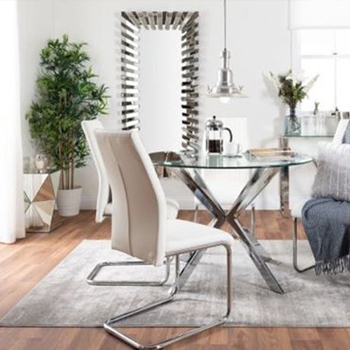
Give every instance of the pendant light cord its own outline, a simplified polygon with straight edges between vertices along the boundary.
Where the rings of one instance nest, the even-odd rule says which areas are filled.
[[[227,30],[226,26],[227,26],[226,22],[227,18],[226,19],[227,15],[226,4],[226,0],[224,0],[224,48],[226,51],[227,39]]]

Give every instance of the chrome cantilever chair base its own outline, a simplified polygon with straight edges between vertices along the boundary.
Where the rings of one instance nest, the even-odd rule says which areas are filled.
[[[143,261],[134,261],[112,262],[104,262],[97,264],[88,276],[86,281],[89,285],[100,286],[151,286],[158,287],[164,285],[168,281],[170,274],[170,265],[171,261],[170,258],[167,258],[165,264],[165,274],[164,278],[159,281],[126,281],[94,280],[97,276],[104,267],[117,266],[121,266],[152,265]]]
[[[170,288],[168,297],[146,305],[142,307],[107,320],[104,324],[104,329],[113,336],[124,342],[135,349],[161,349],[165,347],[212,328],[224,324],[227,320],[231,311],[232,276],[232,251],[230,246],[225,244],[217,244],[213,245],[208,245],[200,248],[198,251],[205,251],[206,249],[218,246],[223,246],[226,248],[227,256],[227,307],[225,315],[218,319],[208,324],[190,330],[184,333],[154,344],[141,344],[134,339],[115,329],[112,325],[133,316],[138,315],[165,304],[173,301],[180,288],[178,283],[180,275],[180,260],[179,258],[180,254],[189,253],[189,251],[185,251],[177,252],[175,256],[176,275],[175,284]]]
[[[293,226],[293,266],[296,272],[297,271],[299,273],[303,273],[312,269],[316,266],[314,265],[301,269],[298,265],[298,230],[297,232],[298,218],[296,217],[294,217]]]

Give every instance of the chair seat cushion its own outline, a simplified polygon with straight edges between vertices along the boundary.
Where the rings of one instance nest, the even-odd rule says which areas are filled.
[[[170,219],[176,219],[177,217],[180,206],[179,205],[175,200],[168,198],[166,198],[167,208],[167,218]]]
[[[185,250],[195,250],[209,244],[224,243],[232,245],[234,241],[232,236],[227,232],[204,225],[182,220],[167,220],[166,233],[166,255],[172,255]]]

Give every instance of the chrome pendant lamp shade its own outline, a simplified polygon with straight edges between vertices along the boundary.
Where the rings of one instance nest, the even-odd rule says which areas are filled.
[[[222,68],[218,72],[218,79],[216,85],[212,88],[208,88],[208,93],[209,97],[215,98],[219,98],[223,103],[227,102],[232,98],[237,98],[248,97],[243,94],[243,86],[236,87],[233,81],[233,75],[232,71],[229,66],[230,54],[226,47],[227,28],[226,23],[227,16],[226,5],[226,0],[224,0],[224,49],[221,54],[222,62]]]

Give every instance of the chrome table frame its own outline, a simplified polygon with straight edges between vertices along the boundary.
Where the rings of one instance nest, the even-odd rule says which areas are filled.
[[[227,222],[237,234],[247,250],[250,257],[254,263],[270,289],[275,292],[280,294],[284,293],[283,289],[271,271],[267,263],[273,261],[271,257],[261,245],[250,231],[243,227],[239,219],[240,215],[254,200],[271,181],[274,176],[280,171],[281,167],[273,167],[257,168],[250,179],[237,198],[229,211],[226,213],[222,207],[213,195],[198,171],[191,168],[183,168],[167,167],[167,171],[169,172],[184,182],[194,195],[208,210],[212,214],[213,219],[210,225],[216,228],[220,228]],[[179,288],[182,288],[200,260],[205,251],[197,251],[192,253],[187,263],[180,273],[179,282]]]
[[[160,300],[150,303],[135,310],[127,312],[107,320],[104,324],[104,329],[113,336],[124,342],[135,349],[161,349],[165,347],[207,330],[214,327],[224,324],[227,320],[231,312],[232,286],[232,250],[231,246],[225,243],[216,243],[198,247],[197,252],[204,252],[206,249],[221,246],[225,247],[227,255],[227,276],[226,301],[227,305],[225,314],[216,320],[196,328],[194,328],[178,335],[155,344],[142,344],[113,327],[118,322],[143,313],[173,301],[180,289],[179,283],[181,278],[180,269],[180,255],[183,254],[189,253],[189,250],[178,251],[175,255],[175,284],[170,288],[168,296]],[[166,258],[169,259],[170,255]]]

